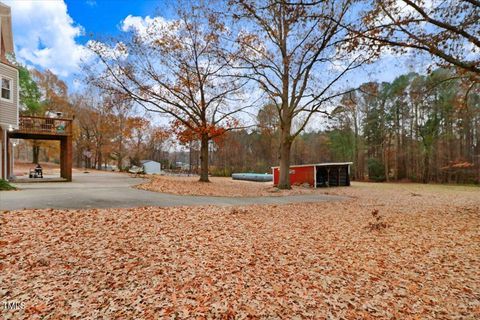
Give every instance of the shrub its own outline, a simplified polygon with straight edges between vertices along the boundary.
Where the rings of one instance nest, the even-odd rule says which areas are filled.
[[[1,179],[0,180],[0,191],[4,191],[15,190],[17,189],[8,182],[8,181]]]
[[[223,177],[230,177],[232,173],[232,168],[214,167],[213,166],[209,168],[209,172],[212,176]]]
[[[371,158],[372,159],[368,159],[368,164],[367,162],[368,168],[368,175],[370,180],[378,182],[384,181],[386,180],[385,171],[384,165],[379,160]]]

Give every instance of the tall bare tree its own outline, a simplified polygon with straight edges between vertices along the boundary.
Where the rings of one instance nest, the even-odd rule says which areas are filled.
[[[117,133],[114,139],[115,141],[115,145],[112,149],[112,155],[116,160],[117,166],[120,171],[124,169],[123,166],[124,160],[128,152],[126,149],[126,142],[131,134],[132,128],[130,125],[129,117],[132,116],[133,111],[132,108],[132,100],[122,95],[110,95],[104,101],[105,105],[112,114],[111,124],[115,129]]]
[[[104,69],[103,75],[99,76],[95,70],[89,70],[89,81],[108,93],[125,95],[148,110],[168,115],[174,119],[173,123],[179,134],[201,142],[201,170],[200,181],[208,181],[208,148],[210,140],[236,127],[238,123],[234,116],[245,107],[238,107],[241,100],[241,90],[248,81],[235,76],[236,71],[232,69],[232,55],[228,54],[233,43],[226,41],[229,31],[221,20],[206,5],[190,6],[179,7],[176,20],[167,21],[159,17],[151,20],[144,29],[140,28],[133,29],[125,39],[117,39],[111,46],[98,42],[91,42],[90,47],[97,56]]]
[[[314,5],[275,0],[240,0],[231,2],[234,7],[234,17],[244,22],[238,40],[240,47],[239,55],[242,68],[247,71],[244,76],[256,81],[260,87],[269,97],[277,109],[280,125],[280,175],[279,188],[286,189],[290,188],[289,170],[291,147],[294,140],[302,131],[315,114],[326,114],[326,104],[343,93],[338,90],[341,81],[348,72],[360,66],[369,58],[345,49],[346,42],[353,40],[348,38],[346,28],[342,25],[350,25],[352,18],[352,1],[348,0],[333,1],[333,0],[322,1]]]

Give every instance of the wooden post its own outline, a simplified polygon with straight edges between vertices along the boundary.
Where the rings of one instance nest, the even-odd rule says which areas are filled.
[[[10,138],[8,132],[5,132],[6,136],[6,143],[4,148],[6,151],[6,156],[7,154],[6,161],[6,169],[5,180],[9,180],[10,179],[12,174],[13,174],[11,171],[11,164],[12,158],[11,160],[12,154],[10,146]]]
[[[340,167],[338,167],[337,172],[337,186],[340,186]]]
[[[350,186],[350,182],[349,171],[349,165],[347,165],[345,169],[346,171],[346,186]]]
[[[66,179],[68,181],[72,181],[72,138],[71,136],[62,137],[60,141],[61,145],[60,146],[60,159],[61,173],[61,177]]]

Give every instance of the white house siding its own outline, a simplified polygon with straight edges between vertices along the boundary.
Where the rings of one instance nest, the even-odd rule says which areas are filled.
[[[0,75],[12,79],[12,87],[11,91],[12,97],[11,102],[0,98],[0,125],[7,130],[9,126],[16,128],[18,127],[18,71],[16,68],[0,62]]]

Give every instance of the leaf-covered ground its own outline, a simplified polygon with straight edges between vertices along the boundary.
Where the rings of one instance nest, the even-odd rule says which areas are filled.
[[[26,309],[14,311],[2,310],[2,318],[89,319],[176,319],[406,319],[478,319],[480,315],[480,193],[478,188],[448,187],[408,185],[373,185],[359,184],[350,188],[330,189],[324,192],[352,195],[352,200],[344,202],[276,206],[151,208],[67,211],[53,210],[14,211],[1,214],[0,269],[0,302],[11,301],[23,302]],[[374,230],[374,211],[388,227]]]
[[[18,177],[26,176],[28,177],[30,170],[35,168],[36,164],[32,164],[31,162],[27,162],[15,161],[14,171],[14,175]],[[43,162],[39,164],[41,164],[43,171],[44,175],[50,175],[59,174],[60,172],[60,166],[59,164],[51,163],[45,163]]]
[[[303,194],[310,194],[316,191],[310,188],[306,188],[299,186],[293,186],[292,190],[281,190],[274,188],[272,182],[254,182],[250,181],[236,180],[226,177],[210,177],[210,183],[205,183],[199,182],[197,176],[186,177],[172,176],[151,176],[148,181],[137,186],[139,189],[171,194],[186,195],[216,196],[235,197],[281,196]]]

